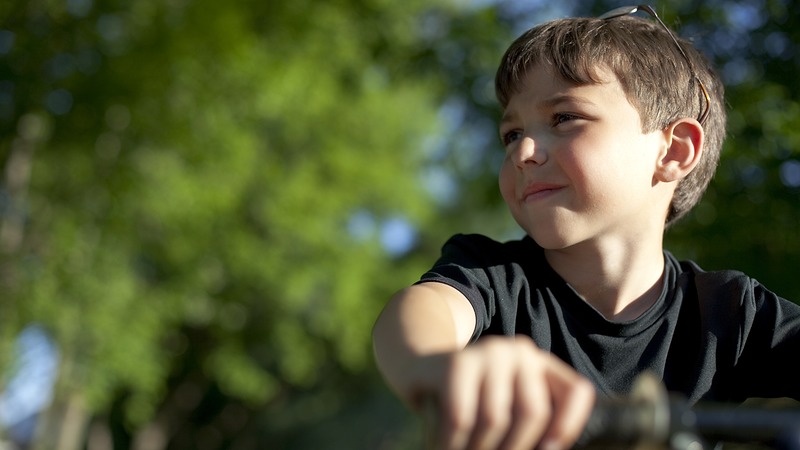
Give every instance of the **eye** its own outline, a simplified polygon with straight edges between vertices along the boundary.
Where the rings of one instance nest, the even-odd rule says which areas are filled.
[[[508,146],[522,137],[522,130],[515,129],[501,134],[501,141],[504,146]]]
[[[574,114],[568,113],[554,113],[552,119],[552,127],[556,127],[564,123],[580,119],[580,117]]]

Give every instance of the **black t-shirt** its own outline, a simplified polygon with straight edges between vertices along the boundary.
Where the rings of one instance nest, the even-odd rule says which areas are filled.
[[[705,272],[692,262],[680,262],[665,251],[665,282],[659,300],[636,320],[621,323],[609,321],[577,294],[548,264],[541,248],[530,238],[501,243],[480,235],[456,235],[444,245],[441,257],[430,271],[423,275],[420,281],[446,283],[462,292],[474,307],[477,321],[473,342],[483,335],[529,335],[540,348],[552,352],[594,382],[601,394],[611,395],[628,392],[635,377],[644,371],[650,371],[661,377],[667,389],[685,395],[690,402],[705,400],[739,402],[752,397],[790,397],[800,400],[800,374],[796,360],[800,346],[800,306],[781,298],[741,272],[731,271]]]

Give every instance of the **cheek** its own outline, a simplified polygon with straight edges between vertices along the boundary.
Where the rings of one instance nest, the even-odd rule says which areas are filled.
[[[515,190],[515,186],[516,186],[513,168],[510,168],[507,162],[502,165],[498,177],[499,188],[503,199],[508,203],[514,200],[516,195]]]

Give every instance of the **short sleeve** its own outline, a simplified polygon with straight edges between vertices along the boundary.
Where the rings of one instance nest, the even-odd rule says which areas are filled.
[[[487,268],[491,266],[487,258],[492,252],[493,242],[488,238],[478,235],[466,235],[460,234],[454,236],[447,241],[442,248],[441,255],[430,270],[423,274],[419,282],[437,282],[446,284],[456,289],[464,295],[472,305],[476,315],[476,326],[473,335],[473,341],[479,332],[486,327],[495,310],[495,297],[490,274]]]

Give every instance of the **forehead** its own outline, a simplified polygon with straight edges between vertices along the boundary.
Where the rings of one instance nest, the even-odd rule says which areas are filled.
[[[563,78],[548,64],[536,64],[529,68],[521,78],[517,87],[512,93],[505,111],[515,107],[526,105],[534,105],[543,107],[552,106],[556,103],[571,100],[577,103],[605,103],[614,104],[622,102],[629,103],[619,79],[611,70],[605,67],[597,67],[595,71],[596,81],[579,83]]]

